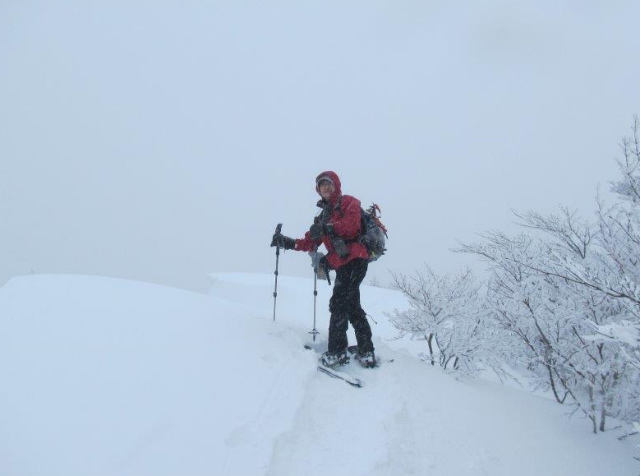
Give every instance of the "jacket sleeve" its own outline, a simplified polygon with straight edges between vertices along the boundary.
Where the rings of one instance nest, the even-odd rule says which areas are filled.
[[[348,196],[343,196],[341,207],[341,213],[334,214],[332,222],[334,227],[335,233],[347,240],[351,240],[356,238],[360,232],[361,224],[361,205],[359,200],[354,197]]]
[[[322,242],[322,239],[313,240],[310,236],[310,232],[306,231],[304,238],[296,240],[296,244],[295,249],[297,251],[315,251],[319,247]]]

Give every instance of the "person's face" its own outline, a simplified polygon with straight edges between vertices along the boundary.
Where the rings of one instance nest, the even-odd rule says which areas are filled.
[[[319,192],[322,198],[328,200],[332,195],[335,190],[334,184],[328,181],[324,180],[320,182],[318,186]]]

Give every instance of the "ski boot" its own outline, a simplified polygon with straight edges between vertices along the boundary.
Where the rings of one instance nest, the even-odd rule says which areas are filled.
[[[330,367],[336,367],[336,366],[348,364],[350,360],[349,356],[345,350],[337,352],[329,353],[331,352],[326,352],[321,355],[320,362],[323,366]]]
[[[369,352],[357,353],[355,358],[363,367],[368,368],[372,368],[376,367],[377,363],[374,352],[370,350]]]
[[[373,368],[378,366],[378,360],[376,359],[374,351],[361,351],[356,344],[348,347],[348,352],[353,355],[356,360],[362,366],[366,368]]]

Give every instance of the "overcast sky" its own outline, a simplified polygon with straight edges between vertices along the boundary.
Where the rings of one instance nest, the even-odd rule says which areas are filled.
[[[473,257],[450,253],[458,241],[472,242],[486,230],[515,231],[512,209],[551,212],[561,203],[592,216],[597,185],[606,190],[615,177],[620,138],[629,133],[634,114],[640,113],[640,1],[565,0],[487,1],[368,0],[311,2],[296,0],[250,1],[0,0],[0,285],[12,276],[33,273],[80,273],[122,277],[199,290],[207,289],[207,273],[225,271],[274,272],[276,254],[268,246],[276,223],[283,222],[283,233],[300,238],[316,214],[314,176],[327,168],[340,174],[344,192],[380,205],[389,230],[388,255],[371,266],[369,275],[386,282],[389,270],[409,274],[426,263],[442,273],[477,264]],[[311,277],[310,262],[306,254],[287,252],[280,258],[280,273]]]

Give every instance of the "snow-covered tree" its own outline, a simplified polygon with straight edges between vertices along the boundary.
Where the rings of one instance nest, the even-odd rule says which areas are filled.
[[[510,237],[500,233],[485,235],[485,243],[463,247],[464,251],[478,254],[491,263],[492,273],[488,286],[487,301],[494,321],[504,332],[504,339],[516,340],[521,351],[512,363],[518,363],[538,376],[538,384],[552,391],[558,403],[573,403],[592,420],[595,431],[604,429],[606,416],[614,414],[615,390],[625,365],[615,346],[586,339],[584,334],[595,325],[610,322],[619,314],[619,306],[609,297],[590,288],[581,286],[559,277],[556,269],[549,265],[551,256],[560,257],[565,261],[586,259],[590,255],[589,240],[571,241],[569,234],[537,239],[527,234]],[[572,214],[564,214],[564,228],[557,226],[563,222],[559,216],[540,222],[531,219],[542,220],[540,216],[527,216],[528,223],[544,223],[557,230],[564,229],[583,237],[589,236],[588,226],[571,223]]]
[[[519,341],[522,362],[540,377],[540,381],[552,391],[559,402],[571,402],[592,420],[594,432],[605,430],[606,416],[615,416],[630,421],[640,418],[638,371],[640,367],[639,339],[640,333],[640,151],[638,136],[638,122],[636,118],[633,137],[623,140],[622,180],[613,184],[612,190],[621,201],[608,208],[600,199],[596,224],[590,224],[564,207],[558,215],[544,216],[534,212],[518,215],[522,226],[532,231],[512,237],[496,232],[487,234],[482,243],[462,246],[459,251],[477,254],[489,262],[492,269],[487,301],[495,321],[508,337]]]
[[[397,311],[389,317],[401,336],[409,335],[413,338],[426,340],[428,348],[428,358],[432,365],[439,364],[442,368],[470,372],[475,370],[480,349],[485,341],[484,336],[483,311],[479,292],[480,286],[470,270],[466,270],[454,275],[438,276],[428,265],[423,272],[418,271],[414,277],[394,275],[395,286],[408,297],[411,309],[401,312]]]

